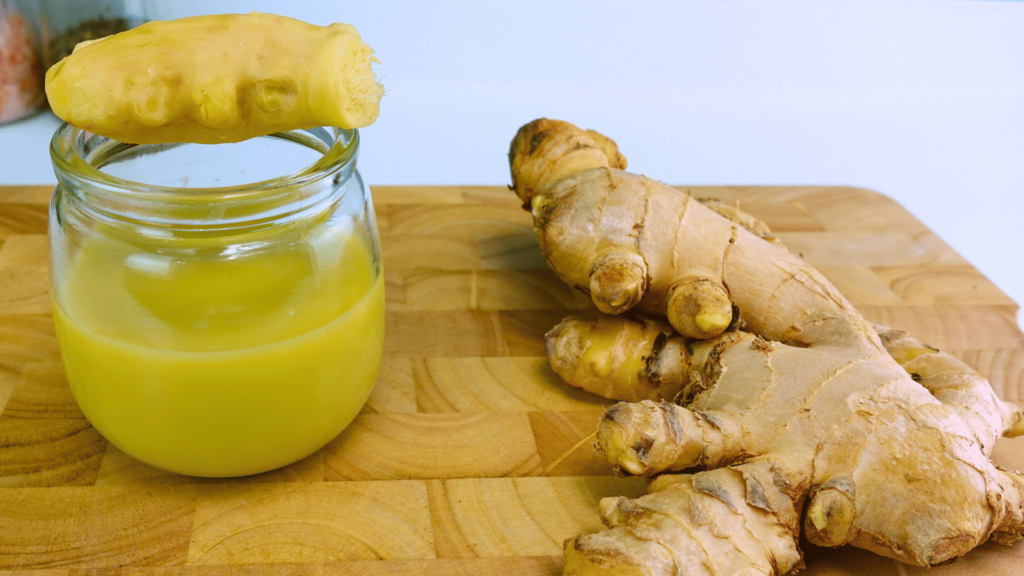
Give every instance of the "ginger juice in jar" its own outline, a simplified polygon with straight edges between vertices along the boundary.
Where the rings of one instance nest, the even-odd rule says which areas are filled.
[[[145,463],[177,473],[215,478],[253,474],[290,464],[316,451],[348,425],[363,406],[376,378],[383,348],[384,300],[378,238],[371,199],[355,167],[359,141],[357,131],[319,128],[279,133],[234,144],[131,145],[63,125],[52,140],[51,154],[58,178],[50,213],[51,289],[58,342],[70,387],[87,419],[115,446]]]

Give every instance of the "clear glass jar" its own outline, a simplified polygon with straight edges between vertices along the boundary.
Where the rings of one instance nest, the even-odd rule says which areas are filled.
[[[139,0],[37,0],[41,5],[40,27],[42,32],[43,58],[46,69],[70,54],[78,43],[105,37],[139,26],[148,20],[147,7]]]
[[[132,145],[84,132],[64,124],[51,141],[51,155],[58,181],[50,207],[50,266],[52,299],[58,342],[71,390],[87,418],[113,445],[148,464],[182,474],[213,477],[248,475],[287,465],[319,449],[351,422],[368,398],[380,364],[383,345],[384,302],[379,243],[372,202],[357,170],[358,132],[320,128],[280,133],[235,144]]]

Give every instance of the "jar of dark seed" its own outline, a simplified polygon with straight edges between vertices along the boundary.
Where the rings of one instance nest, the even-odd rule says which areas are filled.
[[[43,43],[43,60],[46,69],[70,54],[78,43],[107,36],[133,28],[147,21],[146,8],[141,0],[41,0],[42,13],[40,24]]]

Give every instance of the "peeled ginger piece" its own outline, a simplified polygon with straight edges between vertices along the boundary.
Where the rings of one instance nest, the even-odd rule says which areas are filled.
[[[54,65],[46,74],[46,92],[53,112],[73,126],[127,143],[148,144],[188,142],[197,143],[235,142],[276,132],[320,126],[363,127],[376,121],[383,90],[371,69],[374,54],[351,25],[337,23],[322,27],[278,15],[254,13],[191,17],[170,21],[155,21],[100,40],[79,44],[71,55]]]

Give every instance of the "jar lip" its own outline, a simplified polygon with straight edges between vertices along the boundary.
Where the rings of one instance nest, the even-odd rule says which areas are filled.
[[[50,145],[50,155],[60,181],[62,175],[71,179],[78,185],[86,185],[93,189],[118,194],[123,194],[154,201],[187,201],[194,198],[209,201],[215,198],[225,199],[248,200],[275,195],[284,191],[305,186],[328,177],[355,161],[360,139],[358,130],[327,127],[293,130],[287,132],[304,132],[321,142],[326,143],[312,132],[316,130],[332,130],[333,141],[323,155],[311,164],[291,173],[265,180],[224,187],[178,187],[154,185],[124,179],[102,171],[87,159],[84,145],[88,135],[92,133],[64,122],[53,135]]]

